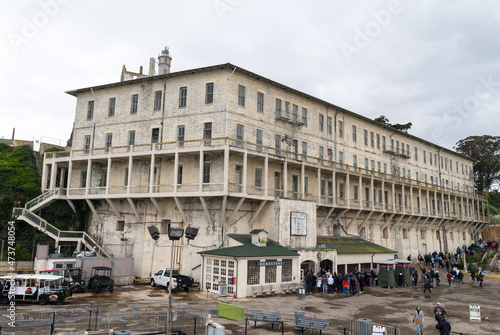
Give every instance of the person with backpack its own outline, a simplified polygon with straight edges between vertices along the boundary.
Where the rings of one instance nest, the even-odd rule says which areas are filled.
[[[416,325],[417,331],[417,335],[423,335],[423,329],[424,315],[422,310],[421,309],[419,304],[414,311],[413,321]]]
[[[449,335],[451,331],[451,326],[444,316],[444,314],[436,326],[436,330],[437,328],[439,330],[441,335]]]

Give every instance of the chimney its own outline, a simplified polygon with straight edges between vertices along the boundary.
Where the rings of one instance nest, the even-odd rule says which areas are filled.
[[[149,67],[149,76],[154,76],[155,74],[155,58],[153,57],[150,58]]]
[[[159,61],[159,75],[168,74],[170,73],[170,69],[172,57],[170,56],[169,51],[167,47],[165,47],[165,49],[161,51],[161,55],[158,57]]]

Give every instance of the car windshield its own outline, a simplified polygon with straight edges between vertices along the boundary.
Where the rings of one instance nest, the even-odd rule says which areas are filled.
[[[172,274],[174,275],[178,275],[179,273],[179,271],[175,269],[173,271],[172,269]],[[170,272],[170,271],[168,268],[166,271],[166,275],[168,276]]]

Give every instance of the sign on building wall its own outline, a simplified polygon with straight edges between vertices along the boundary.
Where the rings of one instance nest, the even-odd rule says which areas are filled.
[[[303,235],[303,236],[307,235],[307,213],[296,212],[292,212],[290,213],[291,227],[291,235]]]
[[[283,261],[268,261],[260,262],[261,261],[257,262],[257,266],[283,266],[285,262]]]

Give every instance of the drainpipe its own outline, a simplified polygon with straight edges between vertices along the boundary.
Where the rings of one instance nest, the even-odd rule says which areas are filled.
[[[228,95],[229,85],[229,81],[232,75],[233,75],[237,68],[235,67],[230,75],[227,79],[226,90],[226,103],[225,122],[225,136],[227,139],[228,135]]]

